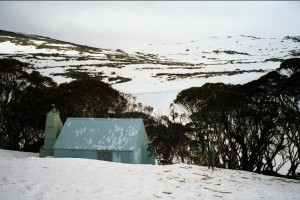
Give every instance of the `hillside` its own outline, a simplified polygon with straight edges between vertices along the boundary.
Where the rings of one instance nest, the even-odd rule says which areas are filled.
[[[170,104],[181,90],[196,86],[200,86],[208,82],[219,82],[237,84],[243,84],[256,79],[277,68],[282,60],[294,57],[300,57],[300,37],[289,36],[282,38],[263,38],[242,35],[238,36],[218,37],[203,38],[199,40],[169,44],[149,44],[129,53],[120,49],[114,50],[91,47],[57,40],[42,36],[28,35],[0,30],[0,58],[14,58],[31,64],[44,75],[52,77],[58,83],[68,82],[74,79],[85,79],[89,78],[101,80],[111,84],[114,88],[126,93],[131,93],[137,97],[137,101],[154,107],[156,111],[166,113]]]
[[[192,165],[182,164],[159,166],[155,165],[137,165],[114,163],[96,160],[78,159],[71,158],[63,159],[49,157],[45,158],[38,158],[36,154],[0,150],[0,199],[4,200],[49,199],[147,199],[300,199],[300,181],[266,176],[248,172],[222,169],[218,169],[211,171],[204,167]]]

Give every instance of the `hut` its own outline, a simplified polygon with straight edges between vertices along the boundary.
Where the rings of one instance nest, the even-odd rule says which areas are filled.
[[[67,119],[53,147],[54,153],[54,157],[65,157],[82,158],[95,159],[122,163],[143,164],[154,164],[155,160],[153,156],[149,155],[147,148],[149,143],[144,124],[142,119],[134,119],[130,118],[126,119],[96,118],[67,118]]]

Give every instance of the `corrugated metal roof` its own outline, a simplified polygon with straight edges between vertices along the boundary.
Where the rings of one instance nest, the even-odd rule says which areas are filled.
[[[140,126],[144,125],[142,119],[117,119],[95,118],[68,118],[65,123],[59,136],[54,146],[55,149],[86,149],[109,150],[115,150],[132,151],[136,149],[137,144],[139,141],[139,132],[145,130]]]

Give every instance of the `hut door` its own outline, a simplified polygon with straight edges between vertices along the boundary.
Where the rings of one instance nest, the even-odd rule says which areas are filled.
[[[112,161],[112,155],[111,151],[98,151],[98,160],[111,161]]]

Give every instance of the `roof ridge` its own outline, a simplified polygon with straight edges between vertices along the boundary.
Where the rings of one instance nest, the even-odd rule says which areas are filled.
[[[77,117],[69,117],[66,119],[80,120],[84,119],[97,120],[144,120],[141,118],[91,118]]]

